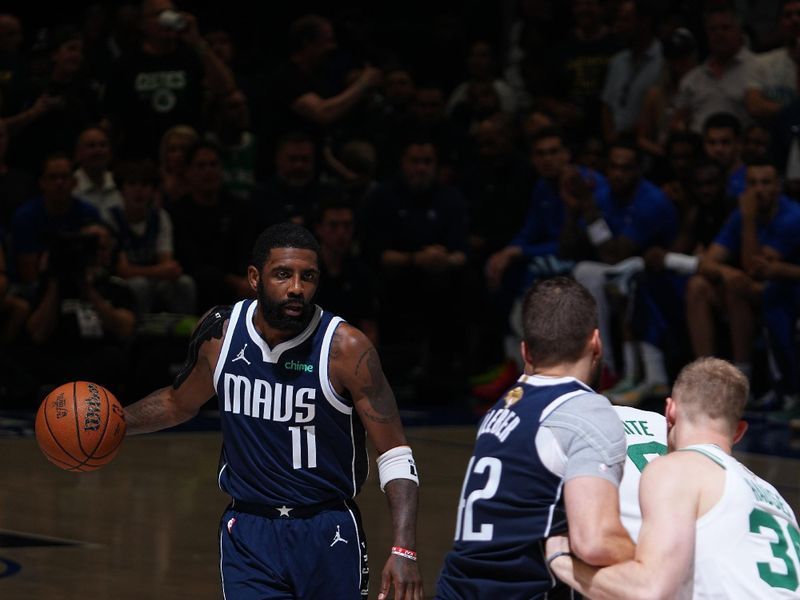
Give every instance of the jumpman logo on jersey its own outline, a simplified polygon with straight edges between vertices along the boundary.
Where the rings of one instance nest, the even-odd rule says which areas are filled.
[[[340,531],[340,527],[341,526],[337,525],[337,530],[333,540],[331,544],[330,543],[331,548],[335,543],[340,542],[348,543],[348,540],[345,539],[341,537]]]
[[[243,360],[248,365],[252,364],[251,363],[245,356],[244,354],[248,344],[246,342],[245,345],[231,362],[235,362],[238,360]]]

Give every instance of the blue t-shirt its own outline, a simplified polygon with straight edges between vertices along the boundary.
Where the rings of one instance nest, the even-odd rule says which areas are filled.
[[[611,194],[606,198],[597,198],[597,203],[614,237],[623,236],[634,242],[640,250],[656,245],[666,247],[670,246],[677,234],[678,226],[677,212],[673,204],[659,188],[643,178],[637,187],[631,200],[625,203],[617,202]]]
[[[737,169],[729,176],[726,190],[726,194],[730,197],[737,198],[744,192],[746,185],[746,165],[743,165]]]
[[[550,255],[557,255],[559,248],[559,240],[565,217],[566,208],[560,196],[557,185],[547,179],[540,179],[535,185],[532,192],[530,205],[522,227],[517,235],[510,241],[509,245],[521,247],[523,255],[527,257]],[[592,181],[594,185],[594,196],[598,204],[606,202],[609,196],[609,189],[606,179],[601,175],[593,171],[580,167],[579,171],[583,177]]]
[[[761,245],[772,247],[780,253],[782,257],[791,260],[800,256],[800,205],[785,196],[781,196],[778,201],[778,209],[773,219],[766,223],[758,221],[757,226],[757,232],[758,240]],[[714,241],[728,250],[734,263],[738,264],[741,251],[742,218],[740,209],[736,208],[727,220]]]
[[[13,251],[18,254],[31,254],[45,251],[49,246],[55,235],[59,233],[78,231],[83,225],[100,220],[100,215],[95,207],[84,201],[74,197],[70,206],[64,214],[53,216],[48,214],[45,205],[44,199],[40,196],[25,203],[16,211],[12,219],[11,230],[12,235]]]

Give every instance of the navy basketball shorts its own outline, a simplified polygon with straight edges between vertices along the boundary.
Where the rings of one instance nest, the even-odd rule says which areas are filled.
[[[223,513],[220,526],[220,567],[224,600],[317,599],[366,600],[368,596],[368,577],[367,549],[359,511],[353,501],[342,501],[341,508],[328,509],[311,516],[299,518],[288,516],[266,517],[229,508]]]

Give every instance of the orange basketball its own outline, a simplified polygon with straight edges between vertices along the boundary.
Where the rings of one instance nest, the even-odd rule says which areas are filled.
[[[111,461],[116,454],[125,436],[126,428],[123,409],[113,394],[98,384],[82,381],[77,381],[64,384],[50,392],[41,404],[36,417],[35,434],[40,448],[50,462],[62,469],[75,472],[82,472],[95,470]]]

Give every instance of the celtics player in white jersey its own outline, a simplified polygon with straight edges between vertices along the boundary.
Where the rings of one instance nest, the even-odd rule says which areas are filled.
[[[667,430],[665,417],[658,413],[625,406],[613,406],[623,424],[625,430],[627,447],[627,455],[622,478],[619,489],[620,507],[620,515],[622,523],[633,540],[637,542],[641,524],[641,513],[639,503],[639,487],[641,475],[648,463],[658,456],[667,454]]]
[[[652,461],[641,476],[640,500],[643,518],[635,559],[598,570],[571,556],[566,537],[552,538],[547,543],[548,564],[555,574],[580,592],[595,599],[687,598],[718,599],[767,599],[800,598],[800,537],[796,516],[773,486],[757,476],[731,456],[732,445],[743,436],[747,424],[740,419],[749,393],[747,378],[731,364],[716,358],[702,358],[685,367],[677,379],[666,407],[669,454]]]

